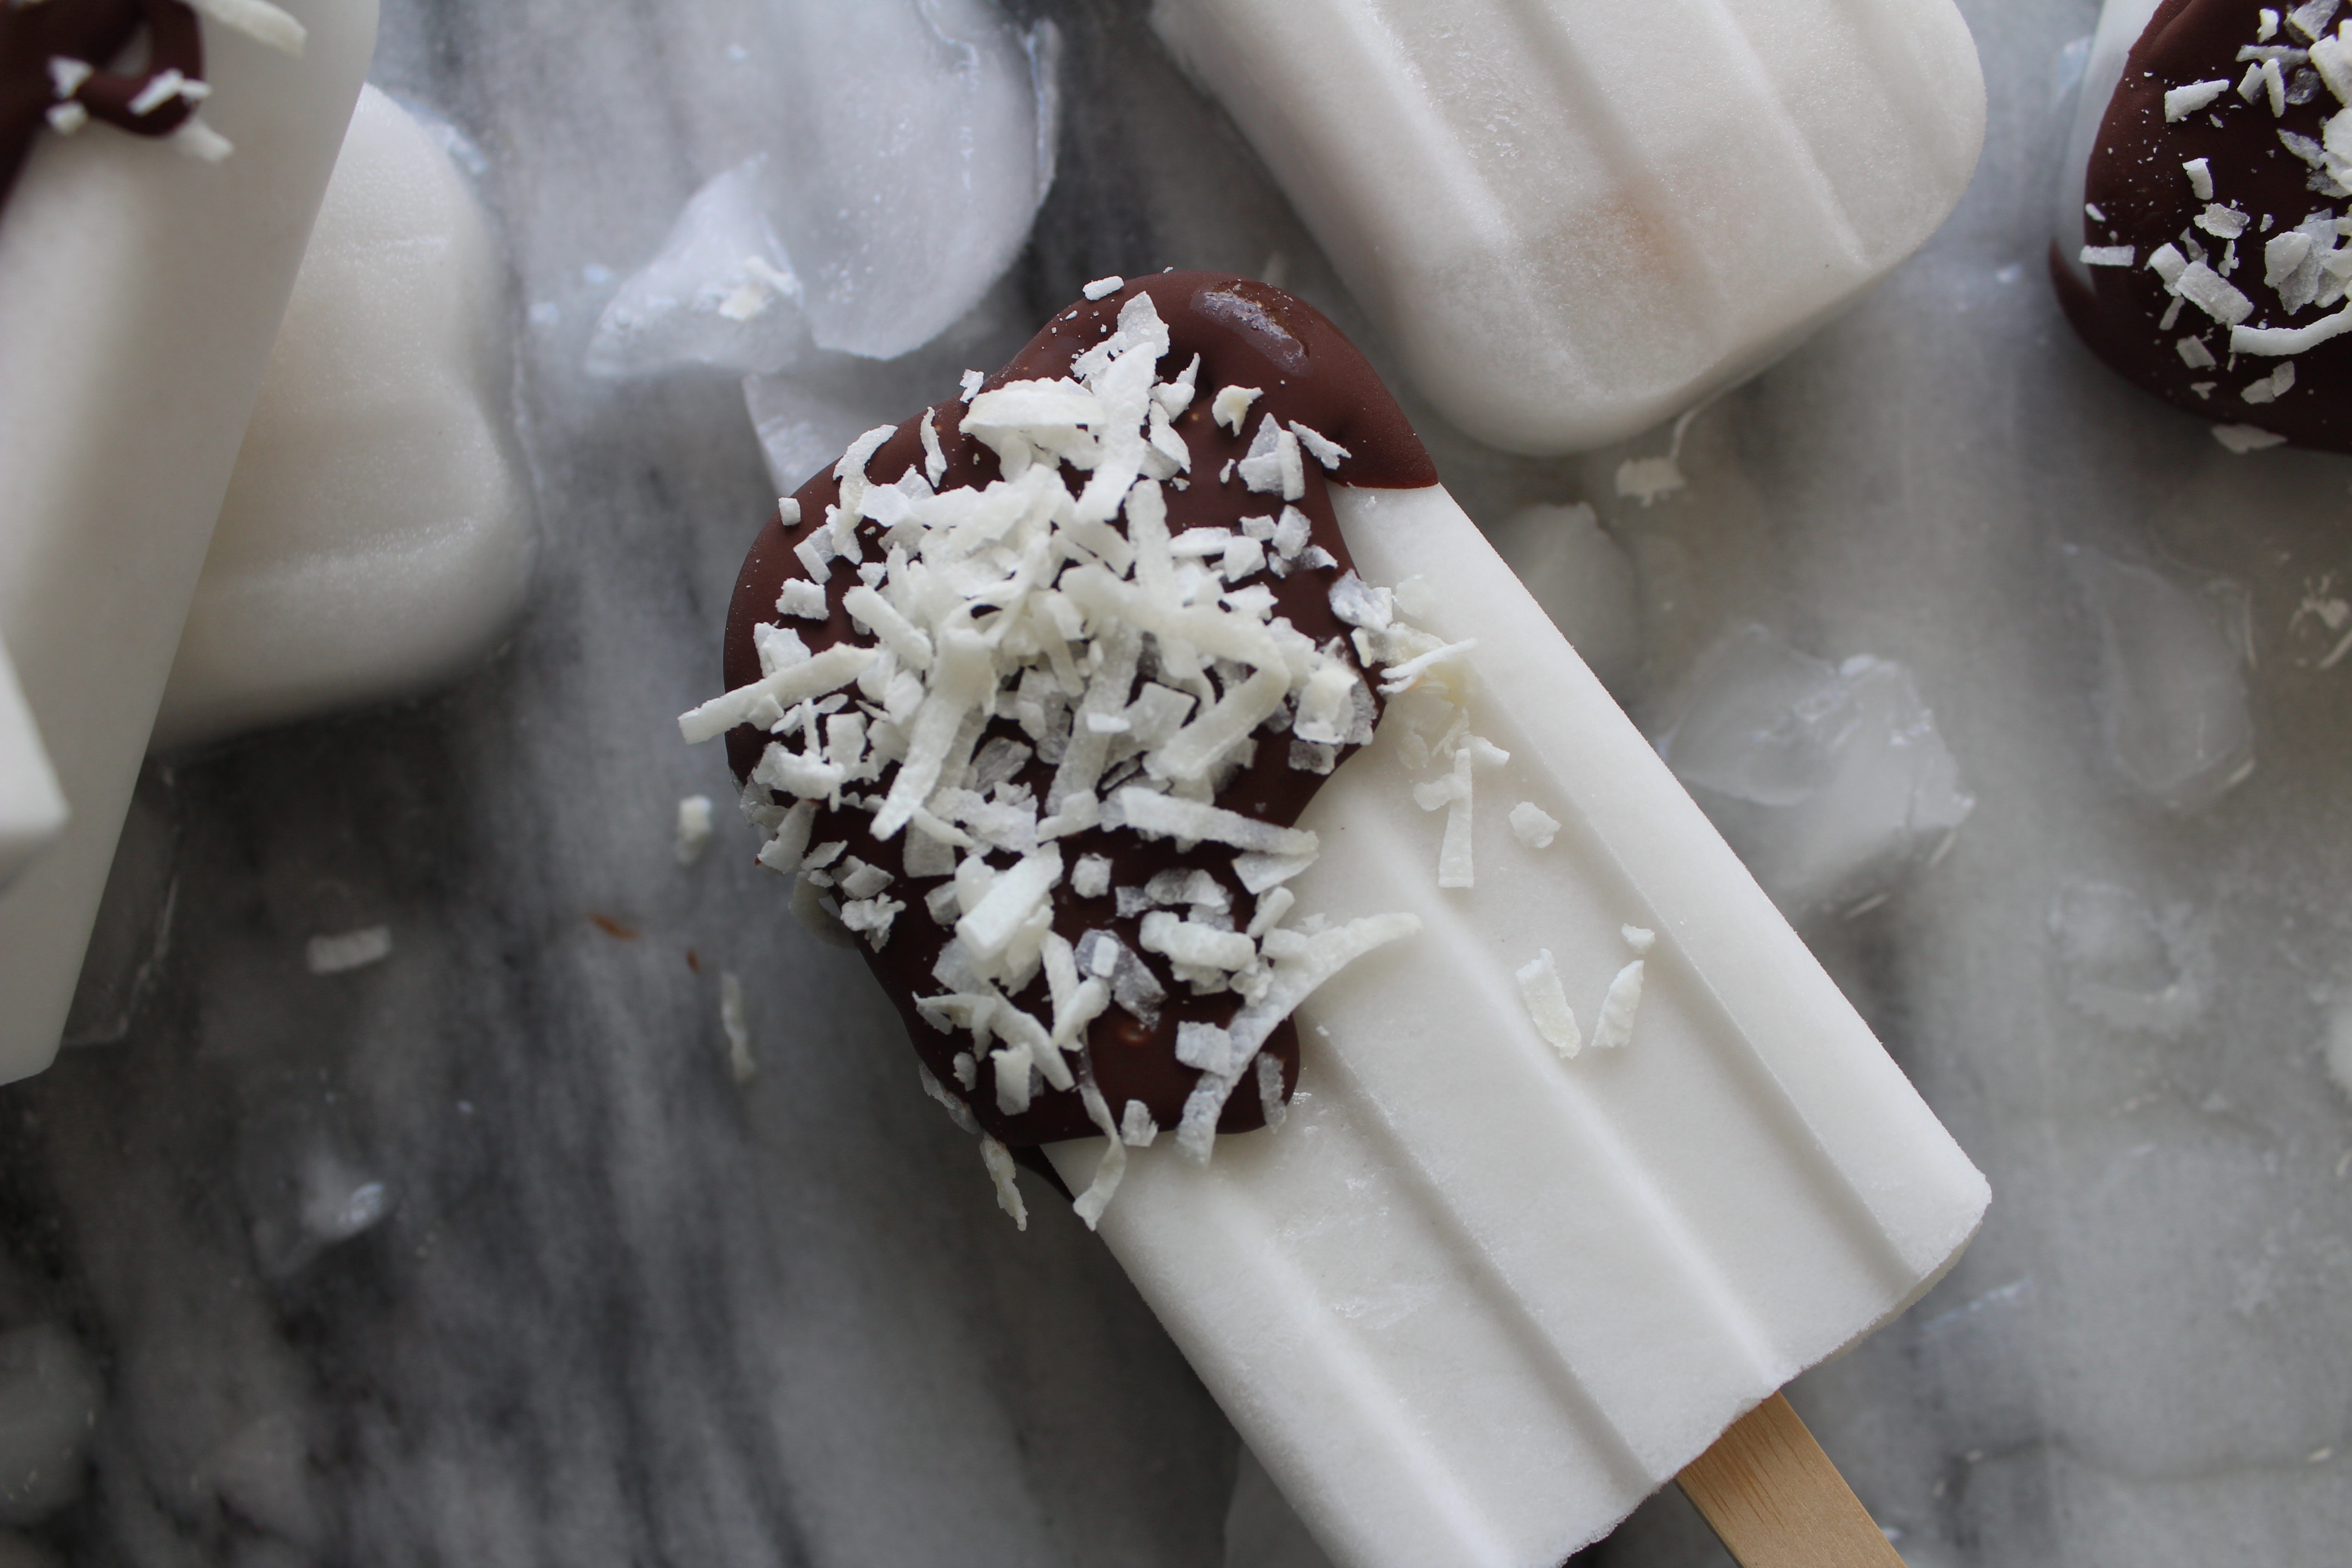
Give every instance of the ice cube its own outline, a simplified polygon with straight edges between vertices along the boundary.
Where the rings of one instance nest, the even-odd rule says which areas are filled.
[[[2116,1026],[2177,1037],[2202,1014],[2210,982],[2210,952],[2200,927],[2188,905],[2157,905],[2137,891],[2102,883],[2074,883],[2062,889],[2051,907],[2050,926],[2068,1001],[2083,1012]]]
[[[654,259],[624,282],[600,318],[585,358],[591,373],[609,376],[636,375],[679,363],[700,363],[743,372],[772,372],[801,360],[811,347],[800,282],[767,215],[764,185],[768,158],[764,153],[713,178],[688,202]]]
[[[2210,803],[2246,777],[2255,765],[2245,678],[2251,647],[2251,599],[2242,585],[2220,577],[2189,586],[2151,565],[2120,560],[2086,547],[2068,547],[2069,563],[2093,616],[2100,647],[2095,701],[2108,760],[2135,790],[2175,810],[2189,811]]]
[[[892,359],[924,345],[970,312],[1019,252],[1053,175],[1056,113],[1054,72],[1059,36],[1048,21],[1022,28],[987,0],[881,0],[856,6],[803,1],[775,6],[771,93],[776,114],[769,151],[713,179],[688,203],[655,260],[624,283],[601,321],[590,351],[590,368],[607,374],[636,374],[677,363],[704,363],[748,372],[772,373],[797,361],[806,345],[873,359]]]
[[[398,1197],[392,1184],[352,1154],[342,1133],[315,1125],[299,1110],[289,1107],[261,1115],[246,1131],[239,1176],[255,1254],[265,1273],[279,1279],[295,1275],[329,1249],[373,1229],[391,1214]]]
[[[1737,629],[1702,657],[1657,741],[1660,752],[1768,892],[1790,915],[1866,906],[1891,892],[1909,869],[1939,856],[1974,805],[1908,669],[1892,661],[1863,654],[1835,664],[1800,652],[1759,626]]]
[[[1599,523],[1593,507],[1581,502],[1565,505],[1540,504],[1523,509],[1487,531],[1496,549],[1590,668],[1614,692],[1621,692],[1640,662],[1641,647],[1636,581],[1632,558]]]

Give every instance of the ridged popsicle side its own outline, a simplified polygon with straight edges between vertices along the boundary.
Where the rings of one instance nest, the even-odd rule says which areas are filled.
[[[1411,909],[1423,933],[1360,962],[1303,1007],[1302,1095],[1280,1131],[1223,1139],[1205,1171],[1160,1146],[1140,1152],[1101,1226],[1108,1242],[1327,1550],[1345,1568],[1542,1568],[1604,1532],[1754,1403],[1916,1299],[1971,1236],[1988,1200],[1984,1182],[1634,729],[1444,491],[1340,491],[1334,498],[1360,567],[1374,581],[1423,580],[1433,604],[1415,621],[1448,639],[1475,637],[1472,729],[1512,754],[1476,777],[1475,887],[1440,891],[1433,875],[1443,814],[1420,811],[1393,732],[1344,766],[1307,813],[1323,856],[1296,885],[1303,907],[1339,918]],[[1608,983],[1633,956],[1622,926],[1655,931],[1631,1042],[1564,1060],[1533,1026],[1514,972],[1548,948],[1589,1038]],[[1548,848],[1522,846],[1507,823],[1517,802],[1531,801],[1564,825]],[[1055,1152],[1076,1179],[1096,1156],[1072,1144]]]
[[[1606,0],[1495,0],[1475,6],[1399,0],[1159,0],[1154,23],[1180,60],[1233,114],[1430,399],[1470,434],[1507,448],[1541,453],[1591,447],[1639,431],[1765,364],[1917,247],[1959,198],[1982,142],[1985,96],[1972,42],[1950,0],[1811,0],[1799,5],[1702,0],[1630,7]]]

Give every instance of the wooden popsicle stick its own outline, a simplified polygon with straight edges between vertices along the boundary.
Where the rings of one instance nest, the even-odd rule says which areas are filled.
[[[1903,1568],[1901,1559],[1793,1409],[1778,1392],[1729,1427],[1710,1447],[1679,1474],[1679,1484],[1742,1568]]]

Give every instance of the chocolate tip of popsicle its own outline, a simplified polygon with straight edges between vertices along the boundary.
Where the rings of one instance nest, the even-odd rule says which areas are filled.
[[[1003,476],[997,452],[962,430],[974,399],[1019,383],[1067,383],[1077,359],[1111,337],[1133,300],[1147,296],[1170,338],[1154,374],[1166,382],[1192,374],[1196,394],[1165,422],[1190,454],[1190,471],[1161,485],[1172,538],[1198,528],[1271,524],[1276,510],[1301,521],[1264,578],[1276,617],[1354,665],[1348,626],[1331,608],[1330,587],[1352,570],[1324,486],[1420,489],[1438,482],[1430,457],[1378,374],[1335,325],[1306,301],[1258,280],[1204,271],[1170,271],[1128,279],[1056,312],[1004,368],[880,435],[863,461],[864,483],[880,489],[919,471],[937,491],[983,487]],[[906,841],[874,837],[877,818],[848,806],[823,808],[795,854],[842,843],[827,867],[861,863],[892,872],[891,898],[906,905],[862,952],[901,1010],[926,1070],[967,1105],[982,1131],[1013,1150],[1098,1131],[1078,1087],[1035,1089],[1025,1110],[1003,1110],[989,1090],[989,1068],[917,1005],[941,989],[932,973],[957,925],[926,902],[949,883],[908,870]],[[866,642],[845,603],[861,580],[848,556],[826,560],[817,545],[843,496],[842,465],[827,464],[781,507],[752,541],[733,595],[723,651],[730,691],[762,679],[761,640],[787,630],[813,652]],[[1087,1028],[1087,1063],[1114,1119],[1138,1101],[1161,1131],[1174,1129],[1202,1072],[1177,1059],[1178,1034],[1189,1026],[1223,1027],[1242,1005],[1234,991],[1197,994],[1153,961],[1164,995],[1142,1016],[1114,1005]],[[1203,872],[1236,915],[1256,896],[1235,879],[1233,847],[1103,828],[1080,830],[1057,841],[1066,864],[1108,858],[1116,873],[1086,897],[1066,882],[1055,890],[1052,928],[1069,942],[1108,930],[1140,962],[1150,956],[1130,897],[1162,872]],[[1329,746],[1321,773],[1299,765],[1286,735],[1276,734],[1216,787],[1216,806],[1287,830],[1328,772],[1360,742]],[[1261,1052],[1280,1065],[1280,1090],[1250,1078],[1218,1110],[1217,1131],[1253,1131],[1295,1089],[1299,1064],[1296,1026],[1286,1017],[1265,1033]],[[1297,443],[1300,491],[1293,498],[1254,490],[1229,476],[1272,430]],[[1041,802],[1055,770],[1001,713],[976,743],[1003,741],[1030,753],[1009,782]],[[739,723],[726,737],[737,781],[748,785],[772,738],[757,726]],[[1213,394],[1227,386],[1253,390],[1247,418],[1223,425],[1212,416]],[[815,581],[824,595],[795,595],[803,614],[786,615],[778,604],[787,583]],[[1044,1014],[1038,980],[1012,1000]],[[1076,497],[1087,476],[1065,465],[1062,477]],[[788,805],[771,792],[765,810]]]

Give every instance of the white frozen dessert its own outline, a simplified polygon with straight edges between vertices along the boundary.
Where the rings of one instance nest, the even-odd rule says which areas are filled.
[[[172,143],[131,138],[102,122],[43,136],[0,213],[0,342],[8,344],[0,406],[0,632],[70,814],[61,837],[0,894],[0,1081],[38,1071],[53,1056],[117,836],[256,392],[373,42],[374,0],[287,0],[303,37],[298,58],[212,19],[276,16],[269,8],[217,0],[205,7],[204,141]]]
[[[1306,1523],[1340,1568],[1549,1567],[1601,1534],[1786,1381],[1898,1313],[1939,1277],[1974,1231],[1989,1199],[1986,1184],[1658,758],[1445,491],[1332,489],[1352,557],[1369,580],[1414,584],[1414,623],[1466,651],[1475,728],[1508,760],[1477,771],[1474,888],[1440,891],[1431,877],[1438,830],[1413,799],[1412,732],[1396,721],[1333,777],[1299,819],[1327,847],[1290,887],[1306,908],[1417,911],[1423,932],[1344,971],[1301,1006],[1301,1089],[1278,1132],[1223,1139],[1205,1167],[1162,1147],[1134,1149],[1099,1231]],[[1100,1144],[1050,1151],[1074,1190],[1090,1181]],[[1557,832],[1522,832],[1528,802]]]
[[[1601,1533],[1790,1378],[1899,1310],[1942,1273],[1979,1222],[1986,1185],[1673,776],[1444,489],[1420,441],[1360,355],[1311,307],[1255,281],[1174,271],[1092,284],[1003,370],[897,426],[873,429],[784,502],[746,556],[726,637],[729,690],[680,720],[689,741],[724,734],[770,868],[797,874],[802,900],[829,900],[904,1014],[927,1089],[976,1133],[1007,1212],[1024,1218],[1012,1150],[1042,1151],[1325,1550],[1344,1568],[1549,1568]]]
[[[1433,0],[1156,0],[1153,23],[1180,61],[1231,112],[1427,398],[1471,436],[1511,450],[1549,454],[1600,446],[1640,431],[1756,372],[1847,304],[1920,245],[1955,205],[1973,171],[1985,126],[1982,74],[1967,27],[1949,0],[1782,0],[1660,10],[1608,0],[1448,4]]]
[[[152,744],[157,749],[422,691],[471,667],[504,632],[521,602],[534,553],[529,501],[509,428],[512,373],[503,258],[481,208],[435,134],[383,92],[362,90],[277,339],[158,713]]]

